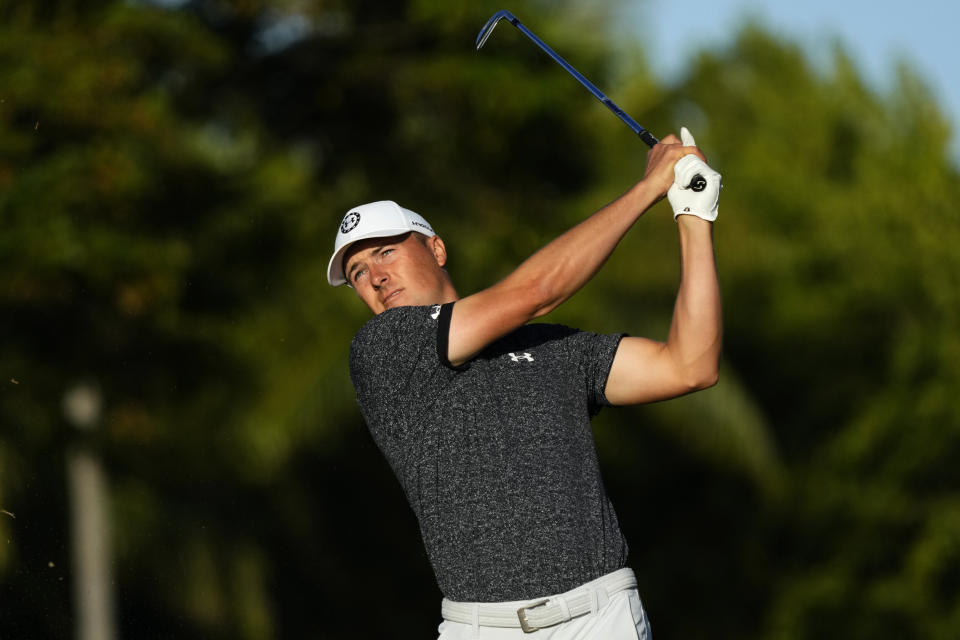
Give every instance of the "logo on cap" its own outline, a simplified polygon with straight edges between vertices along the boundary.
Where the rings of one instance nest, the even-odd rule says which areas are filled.
[[[350,211],[344,218],[340,226],[341,233],[347,233],[357,227],[360,221],[360,213],[356,211]]]

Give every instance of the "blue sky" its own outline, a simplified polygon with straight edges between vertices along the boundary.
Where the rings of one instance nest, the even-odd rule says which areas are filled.
[[[683,69],[691,53],[705,46],[712,47],[728,43],[746,18],[753,18],[772,31],[802,45],[815,61],[823,59],[838,37],[871,85],[881,91],[888,89],[897,61],[904,60],[926,81],[953,127],[952,148],[954,159],[960,164],[960,16],[960,3],[956,0],[914,0],[894,2],[887,0],[623,0],[631,21],[641,32],[651,64],[665,78]]]

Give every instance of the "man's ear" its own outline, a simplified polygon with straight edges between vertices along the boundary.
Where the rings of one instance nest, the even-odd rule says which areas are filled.
[[[445,266],[447,259],[447,254],[444,242],[439,236],[435,235],[427,239],[427,244],[439,266],[441,267]]]

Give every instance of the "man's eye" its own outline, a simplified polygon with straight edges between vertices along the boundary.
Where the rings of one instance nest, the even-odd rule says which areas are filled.
[[[353,277],[353,281],[356,282],[361,278],[361,276],[365,275],[366,271],[362,269],[358,269],[354,274]]]

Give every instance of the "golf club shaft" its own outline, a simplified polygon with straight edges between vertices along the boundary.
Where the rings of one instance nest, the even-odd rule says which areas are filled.
[[[576,79],[610,110],[638,135],[648,146],[652,147],[660,141],[627,114],[591,82],[524,25],[511,13],[507,11],[500,11],[491,18],[478,37],[477,44],[478,49],[483,45],[496,23],[501,19],[506,19],[529,38]]]
[[[651,148],[657,144],[659,140],[634,120],[585,77],[524,25],[510,11],[502,10],[494,14],[479,33],[476,42],[478,51],[489,37],[498,22],[502,19],[506,19],[537,45],[585,87],[611,111],[626,124]],[[697,192],[703,191],[707,183],[702,174],[697,173],[687,186]]]

